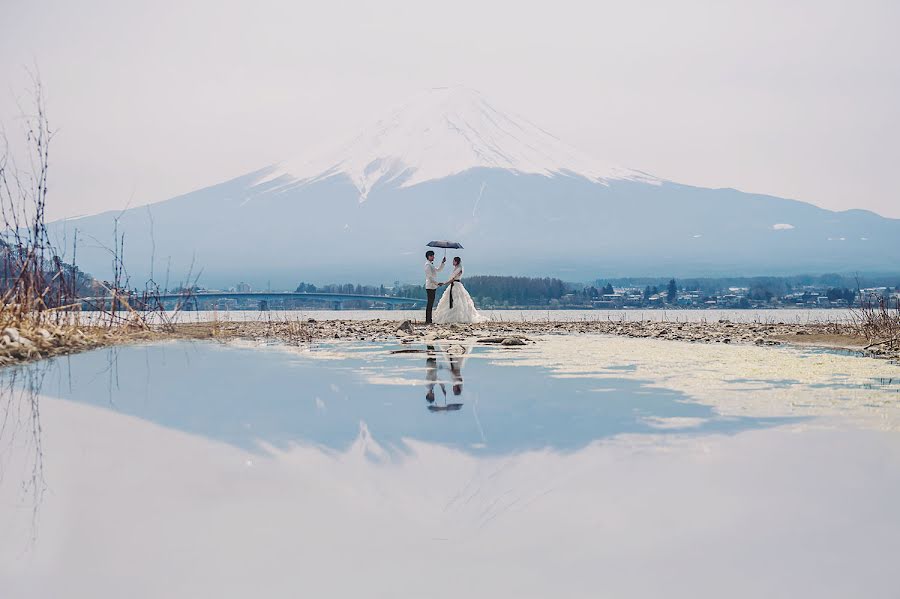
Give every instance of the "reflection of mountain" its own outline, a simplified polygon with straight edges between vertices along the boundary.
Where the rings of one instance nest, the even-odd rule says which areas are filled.
[[[144,208],[134,208],[121,214],[118,231],[126,233],[126,258],[134,280],[144,280],[154,254],[157,274],[163,272],[171,255],[173,276],[181,276],[195,254],[207,285],[233,284],[236,279],[291,288],[301,279],[317,281],[363,280],[369,282],[419,279],[421,245],[430,238],[459,238],[465,245],[472,273],[554,275],[577,281],[612,275],[778,274],[804,272],[895,270],[900,243],[900,221],[859,210],[832,212],[807,203],[727,189],[707,189],[678,184],[588,158],[523,119],[499,112],[475,91],[446,88],[423,93],[335,152],[310,150],[308,155]],[[52,225],[53,233],[79,228],[85,240],[92,238],[110,243],[116,211]],[[106,251],[80,243],[79,264],[96,276],[106,276],[110,260]]]
[[[68,401],[43,402],[49,491],[36,541],[31,531],[31,510],[19,508],[21,442],[3,447],[3,476],[0,481],[0,573],[4,596],[79,599],[146,599],[162,597],[425,597],[436,599],[628,597],[638,599],[813,597],[820,599],[894,597],[900,523],[900,450],[896,434],[855,429],[841,417],[822,426],[773,428],[732,435],[620,438],[571,452],[539,451],[507,455],[480,455],[412,441],[401,455],[380,446],[361,429],[358,442],[342,451],[297,446],[262,457],[197,435],[182,434],[142,420]],[[169,360],[186,359],[182,352],[170,352]]]
[[[182,431],[254,450],[260,442],[283,448],[293,443],[315,444],[342,451],[360,440],[360,422],[364,423],[364,439],[385,447],[399,446],[408,438],[491,454],[506,454],[532,449],[576,450],[596,440],[626,433],[683,433],[686,429],[659,430],[652,418],[698,418],[702,424],[688,428],[691,432],[736,431],[772,425],[785,419],[718,418],[711,408],[687,401],[683,394],[625,379],[604,379],[603,385],[615,391],[596,392],[597,380],[549,377],[546,369],[497,367],[482,359],[470,358],[465,365],[465,409],[442,419],[422,408],[426,371],[422,354],[392,356],[367,346],[367,351],[345,360],[320,359],[283,352],[175,343],[160,346],[128,347],[76,355],[56,363],[62,370],[71,367],[71,387],[68,374],[59,378],[64,387],[44,386],[43,394],[104,407]],[[374,384],[367,378],[369,373],[385,374],[397,384]],[[110,353],[115,353],[116,376],[109,375]]]

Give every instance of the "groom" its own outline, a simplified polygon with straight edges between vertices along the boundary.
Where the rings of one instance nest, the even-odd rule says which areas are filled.
[[[425,270],[425,286],[427,297],[425,324],[432,324],[432,313],[434,305],[436,293],[436,289],[441,285],[437,280],[437,273],[442,270],[446,261],[446,257],[444,257],[439,267],[435,267],[433,263],[435,255],[434,251],[428,250],[425,255],[426,259]]]

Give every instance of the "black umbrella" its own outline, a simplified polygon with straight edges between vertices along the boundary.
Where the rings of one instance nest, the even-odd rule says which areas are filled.
[[[435,241],[432,241],[425,245],[429,247],[441,248],[445,249],[464,249],[461,243],[451,241],[443,240],[439,240]],[[446,250],[445,252],[445,258],[446,256]]]

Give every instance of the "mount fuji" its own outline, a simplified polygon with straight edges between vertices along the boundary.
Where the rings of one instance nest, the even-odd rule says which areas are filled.
[[[201,283],[221,287],[243,279],[258,287],[291,288],[299,281],[370,283],[419,280],[425,242],[446,238],[463,242],[467,273],[557,276],[573,281],[625,275],[672,276],[778,274],[894,270],[900,245],[900,221],[861,210],[829,211],[804,202],[725,189],[709,189],[680,184],[588,157],[526,120],[495,109],[480,93],[464,88],[438,88],[419,94],[346,144],[331,150],[309,149],[297,157],[188,194],[146,206],[50,223],[51,233],[59,239],[79,231],[78,265],[99,278],[110,276],[110,253],[84,240],[112,240],[115,218],[125,238],[125,259],[134,282],[169,269],[174,276],[186,272],[192,260],[203,270]]]

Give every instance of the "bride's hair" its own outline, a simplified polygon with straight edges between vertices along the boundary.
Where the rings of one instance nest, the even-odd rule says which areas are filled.
[[[461,265],[461,258],[458,256],[457,256],[453,258],[453,264],[456,265]]]

